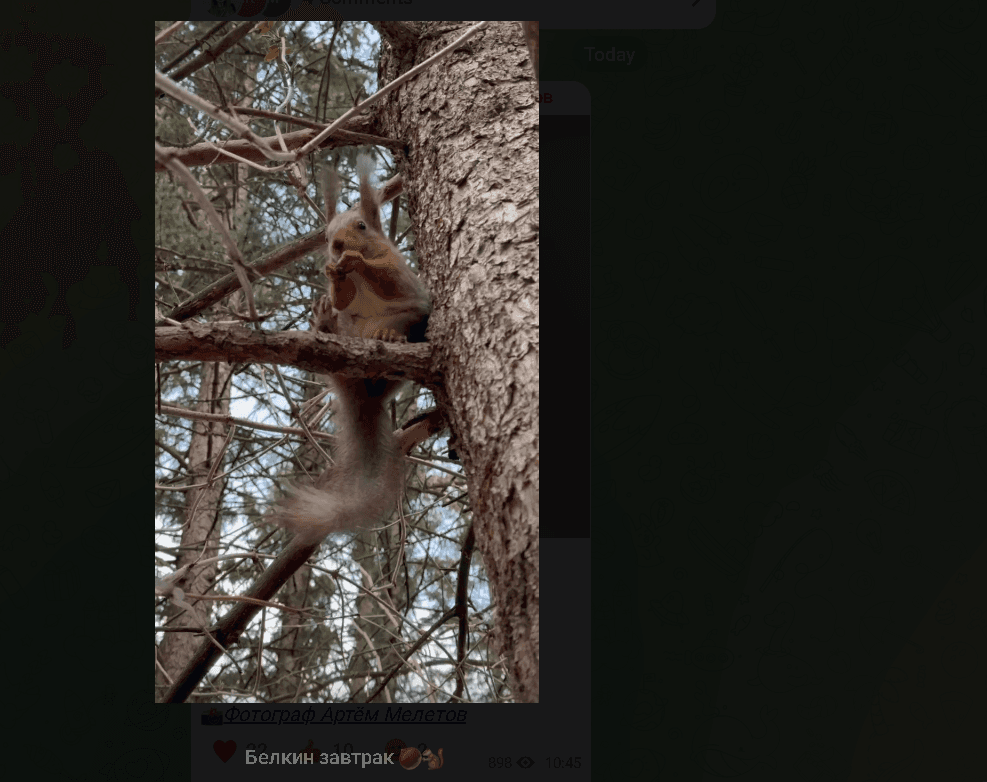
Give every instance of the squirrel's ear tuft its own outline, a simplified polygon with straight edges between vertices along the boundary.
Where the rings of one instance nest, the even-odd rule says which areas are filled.
[[[358,156],[357,163],[357,172],[359,176],[360,188],[360,210],[364,220],[376,231],[382,232],[382,225],[380,217],[380,194],[371,184],[372,160],[367,154],[363,153]]]
[[[327,228],[336,213],[336,203],[338,199],[340,189],[338,175],[334,167],[327,163],[323,168],[321,174],[321,179],[323,190],[323,196],[325,204],[325,215]]]

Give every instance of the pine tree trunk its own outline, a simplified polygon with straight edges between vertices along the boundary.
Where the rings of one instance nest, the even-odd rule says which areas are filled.
[[[497,608],[496,640],[501,654],[510,666],[517,701],[538,701],[539,648],[538,427],[538,231],[539,150],[537,93],[523,35],[517,22],[491,22],[489,27],[440,62],[384,98],[378,115],[383,135],[406,141],[409,156],[398,164],[406,176],[420,269],[437,303],[428,328],[445,376],[444,397],[468,478],[475,517],[477,543],[483,554]],[[473,22],[376,23],[385,41],[380,69],[382,86],[458,38]]]

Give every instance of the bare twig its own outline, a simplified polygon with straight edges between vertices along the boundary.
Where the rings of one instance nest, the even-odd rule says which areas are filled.
[[[182,20],[174,23],[159,33],[155,38],[155,46],[166,40],[176,31],[182,27],[186,22]]]
[[[402,84],[415,77],[424,70],[452,52],[464,42],[488,26],[488,21],[483,21],[473,27],[457,40],[431,57],[403,74],[391,82],[376,93],[345,113],[296,153],[300,157],[308,153],[319,146],[320,142],[353,116],[362,112]]]

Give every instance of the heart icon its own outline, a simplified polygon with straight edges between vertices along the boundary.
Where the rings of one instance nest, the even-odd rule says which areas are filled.
[[[222,741],[218,740],[214,742],[213,748],[219,758],[225,763],[233,756],[236,750],[236,742],[232,740],[228,741]]]

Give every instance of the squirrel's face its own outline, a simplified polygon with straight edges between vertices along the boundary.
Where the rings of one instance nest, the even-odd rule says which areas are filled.
[[[345,215],[351,219],[344,220],[338,228],[330,233],[331,237],[330,249],[331,261],[335,264],[345,251],[356,251],[368,259],[374,259],[382,257],[390,251],[389,244],[381,233],[369,224],[367,220],[359,214],[353,215]]]

